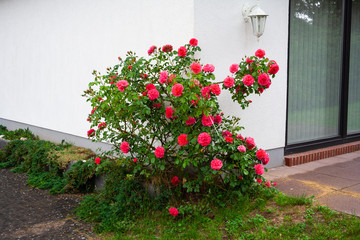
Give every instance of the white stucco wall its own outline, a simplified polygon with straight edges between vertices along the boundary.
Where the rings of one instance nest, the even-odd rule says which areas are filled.
[[[94,78],[91,74],[94,69],[105,73],[106,67],[111,66],[116,63],[118,55],[125,56],[126,51],[133,50],[140,55],[147,55],[148,46],[172,43],[176,47],[188,41],[194,34],[194,0],[156,0],[152,1],[144,0],[119,0],[115,1],[107,0],[98,1],[94,0],[29,0],[23,1],[16,0],[12,1],[0,1],[0,118],[12,120],[85,137],[90,125],[86,121],[87,115],[91,110],[85,98],[81,97],[82,92],[87,89],[88,82]]]
[[[250,24],[243,21],[241,10],[245,2],[252,4],[256,0],[150,0],[105,0],[101,1],[91,0],[30,0],[24,1],[0,1],[0,118],[16,121],[66,133],[85,137],[89,126],[86,121],[87,115],[91,110],[88,103],[81,97],[82,91],[87,89],[87,84],[93,78],[91,74],[94,69],[105,72],[106,67],[111,66],[116,62],[118,56],[124,56],[127,50],[134,50],[138,55],[145,56],[149,46],[154,45],[172,44],[175,49],[184,44],[192,37],[196,37],[202,50],[202,63],[213,63],[216,68],[215,73],[218,80],[223,80],[229,73],[229,66],[234,63],[238,63],[244,55],[252,55],[259,48],[266,50],[266,56],[279,62],[280,70],[271,87],[260,97],[253,97],[251,106],[244,111],[236,104],[231,102],[230,97],[225,90],[219,99],[225,114],[239,115],[242,119],[242,125],[246,127],[243,135],[253,137],[259,146],[266,149],[284,147],[285,141],[288,19],[288,0],[261,0],[260,5],[269,15],[264,34],[258,42],[252,32]]]
[[[252,33],[252,29],[250,23],[245,23],[243,19],[241,11],[244,3],[253,4],[257,1],[243,0],[228,0],[224,1],[212,0],[195,0],[195,37],[198,38],[202,51],[201,58],[203,63],[210,63],[215,65],[215,74],[218,80],[222,80],[228,75],[230,75],[229,68],[231,64],[240,62],[241,58],[245,56],[254,55],[255,51],[260,48],[266,51],[266,57],[276,60],[280,69],[270,88],[260,96],[249,97],[253,102],[249,107],[244,110],[237,104],[232,102],[229,92],[225,90],[220,96],[220,102],[225,114],[235,115],[241,117],[241,125],[245,127],[244,136],[250,136],[254,138],[257,145],[266,149],[271,149],[284,147],[285,143],[286,105],[287,77],[288,21],[289,0],[264,0],[260,1],[260,7],[269,15],[266,24],[265,31],[258,41]]]

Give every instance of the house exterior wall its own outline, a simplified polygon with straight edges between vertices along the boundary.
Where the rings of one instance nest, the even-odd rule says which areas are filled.
[[[86,121],[87,115],[91,109],[88,103],[81,97],[82,91],[86,90],[88,82],[93,78],[91,74],[94,69],[104,73],[106,68],[116,63],[118,56],[124,56],[127,50],[133,50],[140,56],[145,56],[150,45],[172,44],[176,49],[193,37],[197,38],[202,49],[200,56],[204,64],[209,63],[214,64],[217,81],[222,80],[229,74],[229,66],[234,63],[238,63],[244,55],[253,55],[258,48],[264,49],[268,58],[275,59],[281,68],[271,87],[260,97],[250,97],[253,102],[244,112],[237,104],[233,103],[228,93],[225,89],[219,99],[224,113],[241,117],[241,125],[246,127],[242,135],[253,137],[259,146],[269,151],[277,160],[270,165],[281,165],[285,140],[287,70],[288,13],[288,0],[262,0],[259,5],[269,14],[264,34],[259,41],[253,36],[250,24],[244,22],[241,12],[244,3],[252,4],[256,1],[240,0],[217,1],[213,0],[159,0],[113,1],[57,0],[51,1],[37,0],[27,1],[0,1],[0,68],[1,74],[0,103],[0,123],[13,127],[26,124],[34,127],[35,133],[39,128],[73,135],[77,138],[86,136],[89,125]]]

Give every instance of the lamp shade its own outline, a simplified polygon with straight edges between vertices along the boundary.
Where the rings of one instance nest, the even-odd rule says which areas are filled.
[[[267,15],[263,10],[258,7],[255,8],[255,9],[251,11],[251,13],[247,16],[250,18],[252,26],[253,32],[253,34],[259,38],[264,32]]]

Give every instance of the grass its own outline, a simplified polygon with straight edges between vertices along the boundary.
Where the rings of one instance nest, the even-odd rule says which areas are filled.
[[[244,197],[228,202],[227,206],[223,208],[212,206],[206,214],[194,213],[180,218],[172,216],[165,211],[156,211],[144,213],[143,217],[135,218],[117,222],[122,232],[102,235],[106,239],[267,239],[265,240],[278,239],[360,239],[360,219],[354,216],[345,215],[331,210],[324,206],[320,206],[313,202],[313,198],[297,197],[289,197],[281,193],[262,193],[255,199],[248,197]]]

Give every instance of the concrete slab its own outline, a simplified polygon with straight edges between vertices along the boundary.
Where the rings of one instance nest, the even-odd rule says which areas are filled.
[[[321,189],[319,189],[315,186],[313,186],[310,184],[305,184],[301,181],[296,180],[287,178],[288,179],[282,179],[278,181],[277,180],[277,184],[276,188],[290,196],[303,196],[307,197],[319,195],[323,193]]]
[[[325,174],[313,172],[307,172],[309,173],[300,174],[291,176],[291,179],[302,180],[308,181],[315,182],[322,185],[327,185],[331,187],[334,191],[353,186],[356,184],[353,180],[347,179],[342,178]],[[360,179],[356,182],[360,183]]]
[[[360,168],[344,168],[338,167],[334,165],[329,165],[331,166],[327,166],[315,169],[314,172],[321,173],[329,175],[352,180],[357,181],[359,180],[360,172]]]
[[[318,198],[316,198],[319,202],[320,204],[324,204],[328,206],[330,208],[334,210],[335,210],[349,214],[355,215],[360,217],[360,198],[349,195],[347,195],[340,191],[341,192],[333,192]]]

